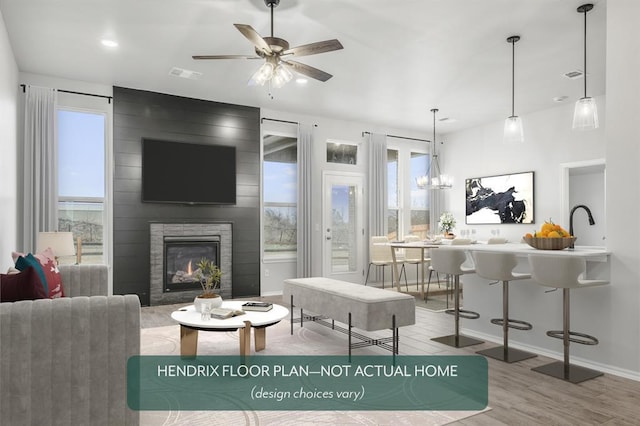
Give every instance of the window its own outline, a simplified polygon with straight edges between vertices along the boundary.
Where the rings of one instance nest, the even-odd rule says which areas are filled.
[[[398,197],[399,193],[398,188],[398,151],[390,149],[387,152],[387,171],[388,201],[387,216],[388,238],[395,241],[398,237],[398,222],[399,202]]]
[[[397,239],[409,234],[416,235],[422,238],[426,238],[430,229],[429,221],[430,215],[430,208],[429,191],[418,187],[415,179],[427,173],[430,157],[427,151],[428,147],[424,143],[420,144],[401,142],[388,141],[387,159],[388,173],[388,235],[390,239]]]
[[[416,179],[421,176],[426,176],[428,169],[429,155],[425,153],[410,152],[410,178],[409,182],[410,198],[410,234],[417,235],[422,239],[426,239],[429,229],[429,220],[428,197],[429,191],[418,187]]]
[[[264,260],[285,260],[295,259],[297,252],[297,138],[273,135],[265,135],[263,139],[264,148],[263,163],[263,240]]]
[[[105,163],[106,114],[58,109],[58,231],[73,232],[75,243],[81,240],[82,263],[105,263],[104,237]],[[76,259],[60,259],[72,264]]]

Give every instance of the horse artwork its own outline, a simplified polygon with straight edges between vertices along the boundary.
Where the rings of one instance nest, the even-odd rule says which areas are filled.
[[[524,224],[534,223],[533,196],[533,183],[534,171],[522,173],[474,178],[468,178],[465,183],[466,195],[466,224],[495,224],[500,223],[505,224],[509,223]]]

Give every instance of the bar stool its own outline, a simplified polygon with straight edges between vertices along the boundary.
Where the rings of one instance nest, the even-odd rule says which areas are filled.
[[[476,274],[483,278],[494,281],[502,281],[502,296],[503,314],[502,318],[495,318],[490,320],[492,324],[503,326],[503,345],[476,352],[483,355],[510,363],[516,362],[537,356],[535,354],[509,347],[508,342],[508,336],[509,328],[520,330],[531,330],[533,326],[529,323],[524,321],[513,319],[509,317],[509,285],[510,281],[526,279],[531,278],[531,274],[525,273],[516,273],[512,271],[517,266],[517,260],[515,255],[511,253],[503,253],[479,251],[474,251],[473,255],[475,263]]]
[[[459,334],[459,322],[460,318],[471,319],[475,319],[479,318],[479,314],[475,312],[460,309],[460,295],[459,291],[461,275],[475,272],[473,268],[467,268],[462,266],[467,259],[465,251],[460,249],[443,248],[433,249],[431,256],[431,265],[434,271],[441,273],[448,274],[454,277],[454,309],[444,311],[455,316],[455,333],[451,335],[433,338],[431,340],[458,348],[483,343],[483,341]]]
[[[609,284],[606,280],[584,280],[579,278],[586,270],[586,263],[583,258],[567,256],[557,256],[529,255],[529,262],[532,268],[532,278],[541,285],[550,287],[563,289],[563,330],[555,330],[547,331],[547,336],[563,340],[564,352],[564,360],[555,362],[534,368],[532,370],[574,383],[578,383],[602,375],[602,372],[570,364],[569,357],[570,342],[588,345],[595,345],[599,343],[596,337],[570,330],[570,290]]]

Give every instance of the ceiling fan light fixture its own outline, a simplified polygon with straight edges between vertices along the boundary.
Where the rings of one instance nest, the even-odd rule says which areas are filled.
[[[573,120],[573,130],[590,130],[598,128],[599,126],[597,111],[597,106],[594,98],[587,96],[587,18],[587,13],[593,9],[593,4],[583,4],[576,9],[578,13],[584,14],[584,42],[583,46],[584,54],[584,96],[577,101],[575,105]]]
[[[262,86],[268,81],[272,79],[274,72],[274,65],[270,62],[265,62],[254,74],[249,81],[249,86],[254,86],[258,85]]]
[[[293,74],[284,66],[280,63],[275,69],[272,79],[273,86],[276,88],[280,88],[283,86],[293,78]]]

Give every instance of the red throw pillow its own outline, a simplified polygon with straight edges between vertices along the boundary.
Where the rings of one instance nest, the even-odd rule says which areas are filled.
[[[48,248],[40,253],[32,255],[40,264],[44,277],[45,282],[44,283],[45,293],[48,292],[48,297],[50,298],[65,297],[61,276],[55,262],[55,258],[51,249]],[[28,258],[30,255],[17,252],[12,252],[12,257],[17,264],[19,257]]]
[[[23,271],[16,274],[0,274],[0,302],[12,302],[22,300],[31,300],[47,298],[46,294],[39,275],[36,271],[34,267],[28,267]]]
[[[54,299],[52,298],[65,297],[64,293],[61,275],[54,261],[53,260],[49,260],[46,265],[43,265],[42,268],[46,278],[49,292],[48,297]]]

